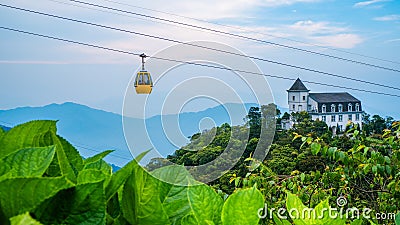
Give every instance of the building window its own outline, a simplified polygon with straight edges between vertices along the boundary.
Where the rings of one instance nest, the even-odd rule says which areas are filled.
[[[360,120],[360,114],[356,114],[355,120],[358,121]]]
[[[353,111],[352,106],[352,104],[350,102],[348,105],[348,110],[349,112]]]
[[[334,104],[332,104],[331,107],[331,112],[335,112],[335,110],[336,108]]]
[[[343,115],[339,115],[339,122],[342,122],[343,120]]]
[[[343,110],[343,106],[344,105],[340,104],[338,106],[338,112],[342,112]]]
[[[342,132],[343,130],[343,126],[341,125],[339,125],[339,131]]]
[[[356,103],[355,108],[356,111],[360,111],[360,107],[358,103]]]
[[[326,113],[326,105],[322,105],[322,113]]]
[[[335,122],[336,120],[336,115],[332,115],[331,118],[331,122]]]
[[[348,120],[352,121],[352,114],[349,114],[348,116]]]
[[[307,100],[306,99],[306,96],[303,96],[303,101]]]
[[[298,105],[298,111],[302,111],[302,105]]]
[[[295,101],[295,96],[292,96],[292,100]]]
[[[295,105],[293,103],[292,109],[295,110]]]
[[[326,122],[326,116],[322,116],[322,121]]]

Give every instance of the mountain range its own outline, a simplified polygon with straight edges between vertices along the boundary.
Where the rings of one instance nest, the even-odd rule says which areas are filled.
[[[222,105],[196,112],[186,112],[175,115],[158,115],[146,119],[122,117],[122,115],[93,108],[83,105],[70,102],[61,104],[52,104],[40,107],[23,107],[7,110],[0,110],[0,123],[5,130],[9,129],[8,127],[33,120],[58,120],[57,125],[58,133],[72,143],[80,152],[83,157],[89,157],[102,151],[110,149],[115,151],[105,158],[105,160],[118,166],[122,166],[132,159],[136,155],[145,150],[150,149],[157,150],[162,157],[171,154],[189,141],[189,137],[203,129],[207,129],[231,121],[229,115],[226,111],[226,107],[233,111],[239,110],[243,105],[234,103]],[[150,160],[150,158],[159,156],[157,153],[150,153],[144,162]],[[240,120],[232,121],[233,125],[244,123],[243,119],[245,115]],[[250,103],[245,105],[246,112],[252,106],[258,105]],[[203,121],[204,118],[212,118],[213,124],[209,120]]]

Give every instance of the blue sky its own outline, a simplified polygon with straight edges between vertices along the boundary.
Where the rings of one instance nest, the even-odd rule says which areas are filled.
[[[397,69],[400,69],[400,1],[381,0],[359,1],[319,0],[254,0],[184,1],[170,0],[167,5],[163,0],[148,1],[106,0],[98,0],[90,2],[212,28],[274,42]],[[70,101],[121,114],[124,96],[130,80],[139,66],[139,58],[131,56],[55,41],[0,30],[0,110],[24,106],[39,106]],[[211,33],[124,15],[95,10],[88,8],[76,7],[77,3],[63,0],[51,1],[4,0],[2,3],[121,28],[183,41],[193,41],[200,40],[220,42],[231,46],[249,55],[337,74],[396,87],[400,87],[399,73],[397,73],[313,55],[273,46],[232,38]],[[124,50],[152,55],[172,45],[172,43],[50,18],[0,7],[0,25]],[[265,73],[356,88],[390,93],[400,95],[400,91],[363,84],[263,62],[255,61],[261,70]],[[363,102],[364,109],[371,114],[391,115],[400,119],[399,106],[400,98],[379,95],[309,84],[305,84],[313,92],[335,92],[348,91]],[[277,104],[283,107],[287,105],[286,91],[293,82],[267,77]],[[222,26],[139,8],[133,6],[152,9],[227,25]],[[193,76],[203,75],[210,72],[200,68],[193,71]],[[342,52],[344,51],[396,62],[384,61]]]

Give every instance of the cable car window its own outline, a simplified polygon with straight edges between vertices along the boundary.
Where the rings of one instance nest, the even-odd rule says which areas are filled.
[[[143,74],[143,78],[145,86],[146,85],[150,85],[150,83],[149,79],[148,74]]]
[[[138,84],[138,75],[137,75],[134,82],[134,86],[137,86]]]
[[[143,75],[141,72],[138,76],[139,78],[138,84],[141,85],[143,85],[144,84]]]

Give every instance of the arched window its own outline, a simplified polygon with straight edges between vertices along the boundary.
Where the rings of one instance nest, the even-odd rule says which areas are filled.
[[[335,112],[336,111],[336,107],[333,103],[331,106],[331,112]]]
[[[321,110],[322,108],[322,113],[326,113],[326,105],[322,105]]]
[[[343,106],[344,105],[340,104],[338,106],[338,112],[342,112],[343,110]]]
[[[350,102],[348,105],[348,111],[353,111],[352,106],[352,104]]]
[[[359,103],[356,103],[355,107],[356,111],[360,111],[360,108]]]

